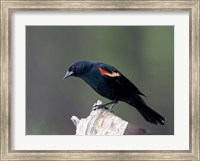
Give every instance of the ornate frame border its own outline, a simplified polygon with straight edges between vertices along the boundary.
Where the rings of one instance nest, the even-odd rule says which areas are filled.
[[[1,44],[0,67],[1,67],[0,74],[0,88],[1,122],[0,127],[1,131],[0,135],[1,137],[0,160],[4,161],[11,160],[195,160],[193,161],[200,160],[200,111],[199,113],[200,105],[200,81],[199,77],[200,71],[200,42],[199,40],[200,36],[199,32],[200,20],[200,0],[170,0],[166,1],[158,0],[143,0],[139,1],[133,0],[127,0],[123,1],[117,0],[82,0],[84,1],[76,0],[43,0],[39,1],[33,0],[0,0],[1,20],[0,31],[1,29],[1,39],[0,46]],[[154,10],[152,11],[160,10],[164,11],[168,10],[175,11],[187,10],[190,14],[190,65],[189,69],[190,73],[190,149],[187,151],[12,151],[10,147],[11,140],[10,139],[10,114],[11,110],[10,105],[10,97],[11,89],[10,84],[11,66],[10,55],[11,47],[10,42],[11,38],[10,27],[10,16],[14,10],[89,10],[145,10]]]

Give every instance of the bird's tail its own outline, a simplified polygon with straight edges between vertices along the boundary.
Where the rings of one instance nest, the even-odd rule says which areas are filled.
[[[140,96],[139,97],[137,100],[137,103],[134,102],[136,101],[126,102],[128,103],[136,108],[144,118],[147,121],[154,124],[158,124],[158,123],[162,125],[164,125],[166,120],[163,116],[162,116],[146,105],[144,101],[142,100]]]
[[[162,125],[164,125],[166,120],[165,118],[153,110],[145,104],[142,104],[142,106],[136,107],[136,108],[144,118],[145,120],[149,122],[154,124],[158,124],[158,123]]]

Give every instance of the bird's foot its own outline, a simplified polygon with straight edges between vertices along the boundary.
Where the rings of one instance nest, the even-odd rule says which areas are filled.
[[[102,104],[103,105],[95,105],[93,106],[93,110],[101,109],[105,109],[108,110],[109,109],[106,105]]]
[[[110,109],[110,106],[108,107],[104,105],[97,105],[94,107],[93,108],[94,111],[98,109],[104,109],[112,113],[114,113],[114,112],[111,107]]]
[[[93,106],[92,110],[94,110],[98,109],[101,104],[102,106],[102,101],[98,100]]]
[[[109,111],[110,112],[114,113],[114,111],[112,110],[114,106],[117,102],[118,101],[114,101],[104,104],[103,105],[101,101],[99,101],[93,105],[93,110],[100,109],[105,109]],[[109,105],[111,106],[108,106]]]

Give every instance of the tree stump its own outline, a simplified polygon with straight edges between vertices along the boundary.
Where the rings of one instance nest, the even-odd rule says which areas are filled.
[[[79,119],[75,116],[72,116],[71,121],[72,119],[72,121],[76,127],[76,135],[142,135],[146,134],[145,135],[149,134],[149,131],[145,129],[139,127],[122,119],[111,112],[107,110],[103,109],[93,109],[90,114],[87,118],[83,118]],[[101,101],[97,101],[97,103],[93,106],[102,104],[102,102]]]

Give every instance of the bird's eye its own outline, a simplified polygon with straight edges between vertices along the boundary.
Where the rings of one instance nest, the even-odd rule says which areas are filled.
[[[71,66],[70,69],[70,71],[74,71],[75,70],[75,66]]]

